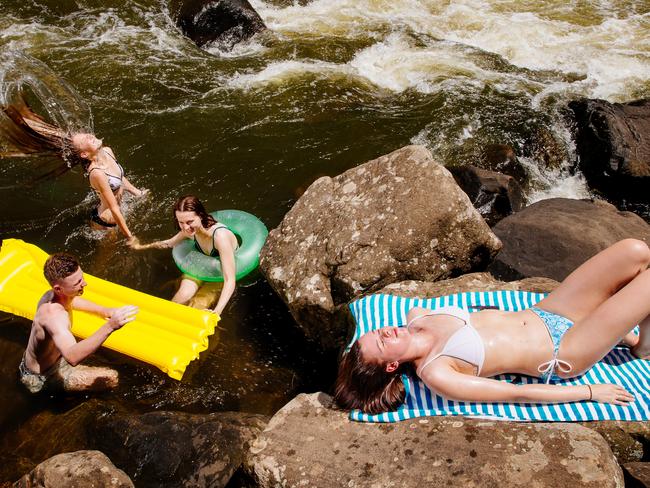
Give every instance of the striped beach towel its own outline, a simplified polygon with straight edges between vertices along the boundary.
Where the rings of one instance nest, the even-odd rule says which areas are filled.
[[[627,406],[620,406],[586,401],[560,404],[511,404],[450,401],[435,394],[416,377],[402,375],[406,389],[406,402],[396,411],[371,416],[354,409],[350,414],[351,420],[367,422],[394,422],[424,416],[444,416],[461,415],[504,420],[527,421],[580,421],[603,420],[646,421],[650,418],[650,361],[640,360],[633,357],[627,348],[617,347],[585,374],[580,377],[553,383],[567,385],[618,383],[635,395],[637,401]],[[476,306],[493,306],[503,310],[517,311],[531,307],[543,298],[545,294],[519,291],[497,291],[493,292],[468,292],[429,299],[407,298],[388,295],[371,295],[352,302],[350,308],[357,325],[355,334],[350,344],[366,332],[390,325],[405,326],[407,312],[414,307],[433,309],[443,306],[454,305],[471,310]],[[495,378],[517,384],[540,383],[540,379],[526,376],[506,374]]]

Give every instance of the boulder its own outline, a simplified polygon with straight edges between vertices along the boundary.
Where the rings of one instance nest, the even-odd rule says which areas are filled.
[[[347,413],[331,409],[331,397],[318,393],[300,395],[273,416],[267,427],[250,448],[245,464],[246,471],[258,487],[293,486],[353,486],[358,488],[385,486],[413,487],[430,486],[452,486],[475,487],[491,486],[580,487],[623,487],[623,474],[605,440],[595,432],[580,425],[568,423],[525,423],[503,422],[457,417],[432,417],[391,424],[365,424],[348,421]]]
[[[581,99],[568,103],[575,116],[576,126],[576,140],[581,169],[592,186],[614,196],[628,196],[639,197],[646,201],[650,201],[648,186],[650,182],[650,99],[640,100],[624,104],[612,103],[602,100]]]
[[[14,484],[14,488],[133,488],[134,484],[124,472],[114,466],[109,458],[100,451],[83,450],[74,452],[59,454],[44,461]]]
[[[153,412],[140,415],[115,415],[101,419],[95,431],[95,445],[110,456],[112,460],[129,474],[139,487],[180,486],[205,487],[224,487],[241,464],[251,442],[263,429],[269,419],[260,415],[232,412],[226,412],[203,415],[174,412]]]
[[[631,488],[644,488],[650,486],[650,463],[644,462],[634,462],[630,463],[626,463],[623,467],[625,471],[625,478],[626,482],[625,486]]]
[[[502,220],[492,229],[503,242],[503,248],[488,269],[499,279],[511,280],[534,276],[551,278],[560,282],[571,272],[589,258],[619,240],[626,238],[638,238],[650,244],[650,226],[638,216],[629,212],[620,212],[612,205],[600,200],[591,201],[554,198],[537,202]]]
[[[405,297],[432,298],[464,292],[477,292],[507,290],[517,290],[541,293],[549,293],[560,284],[556,281],[546,278],[528,278],[521,280],[509,282],[500,281],[489,273],[470,273],[459,277],[431,283],[411,280],[388,285],[378,292],[388,294]]]
[[[326,349],[340,346],[345,335],[345,328],[339,313],[351,299],[380,289],[390,283],[411,279],[427,281],[439,280],[485,267],[500,247],[500,243],[447,170],[433,160],[429,151],[421,146],[409,146],[351,169],[334,178],[324,177],[315,181],[287,214],[279,226],[271,231],[260,257],[260,268],[272,287],[285,302],[307,338],[317,341]]]
[[[484,218],[489,226],[495,225],[498,221],[511,214],[520,210],[524,207],[524,196],[521,187],[513,177],[500,173],[481,169],[474,166],[469,165],[460,167],[452,167],[448,168],[458,184],[468,196],[474,206]]]
[[[257,33],[266,29],[264,22],[247,0],[171,0],[170,9],[172,17],[182,32],[196,43],[199,47],[209,44],[214,44],[223,49],[231,49],[235,44],[248,39]]]
[[[526,171],[518,159],[514,150],[511,146],[503,144],[489,144],[482,148],[478,161],[478,165],[483,169],[502,173],[514,177],[517,181],[522,182],[526,179]]]

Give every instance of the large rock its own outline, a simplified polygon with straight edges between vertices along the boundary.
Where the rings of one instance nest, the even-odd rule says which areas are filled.
[[[581,169],[591,184],[606,193],[617,195],[631,195],[650,201],[649,185],[650,181],[650,99],[640,100],[624,104],[612,103],[602,100],[581,99],[568,104],[575,114],[577,130],[576,139]]]
[[[650,463],[644,462],[634,462],[623,465],[626,473],[626,487],[635,488],[644,488],[650,486]]]
[[[232,412],[228,412],[200,415],[177,412],[153,412],[138,416],[132,415],[118,415],[106,417],[100,421],[95,432],[97,447],[108,454],[116,465],[125,470],[140,487],[185,487],[224,487],[242,462],[250,444],[266,425],[268,419],[260,415]]]
[[[260,268],[273,288],[287,304],[292,314],[307,336],[328,348],[340,345],[346,333],[338,313],[350,299],[375,291],[390,283],[409,279],[433,281],[468,272],[485,266],[500,247],[500,243],[446,169],[432,160],[430,152],[422,146],[409,146],[359,166],[333,178],[323,177],[313,183],[287,214],[279,226],[271,231],[261,254]]]
[[[555,198],[540,201],[500,221],[493,229],[496,234],[503,242],[503,248],[489,269],[496,277],[507,280],[511,280],[534,276],[548,277],[561,282],[568,274],[589,258],[617,241],[626,238],[638,238],[650,244],[650,227],[643,219],[632,213],[619,211],[613,206],[601,200],[592,201]]]
[[[513,423],[462,418],[431,417],[392,424],[363,424],[349,421],[346,413],[331,409],[331,398],[321,393],[296,397],[273,417],[265,430],[251,447],[245,468],[259,487],[298,486],[410,487],[435,486],[491,487],[509,486],[560,487],[623,487],[623,474],[605,440],[595,432],[576,424]]]
[[[13,484],[14,488],[133,488],[134,485],[126,474],[121,470],[116,468],[108,457],[100,451],[84,450],[75,452],[60,454],[48,459],[37,466],[29,473]]]
[[[521,187],[513,177],[497,172],[481,169],[471,165],[466,166],[448,168],[464,192],[468,195],[474,206],[484,218],[489,226],[492,226],[505,217],[524,208],[524,197]]]
[[[195,42],[199,47],[209,44],[215,44],[224,49],[230,49],[237,43],[248,39],[258,32],[266,29],[264,22],[247,0],[172,0],[170,4],[170,11],[176,23],[183,33]]]

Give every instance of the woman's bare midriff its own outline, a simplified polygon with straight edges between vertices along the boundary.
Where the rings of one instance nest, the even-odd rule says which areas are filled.
[[[516,312],[505,312],[497,310],[485,310],[471,314],[471,322],[483,340],[485,348],[485,359],[480,376],[487,377],[505,373],[518,373],[533,376],[539,376],[538,366],[552,358],[553,354],[553,345],[546,326],[534,312],[527,310]]]

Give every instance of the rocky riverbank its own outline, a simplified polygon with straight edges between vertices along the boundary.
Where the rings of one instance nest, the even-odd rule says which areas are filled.
[[[22,466],[43,461],[13,486],[134,486],[142,487],[291,486],[413,487],[426,485],[473,486],[642,486],[649,484],[650,428],[646,423],[623,422],[561,423],[511,423],[462,418],[427,418],[386,425],[352,423],[334,406],[326,392],[299,395],[271,417],[232,412],[197,415],[179,412],[124,413],[94,399],[63,415],[42,414],[25,425],[34,440],[6,439],[2,442],[20,446],[15,461]],[[431,297],[458,292],[503,289],[550,291],[581,261],[623,237],[634,237],[650,243],[650,225],[634,214],[622,211],[602,200],[550,199],[525,207],[513,177],[469,169],[452,173],[434,161],[426,147],[409,145],[336,176],[320,178],[309,187],[270,236],[261,256],[261,271],[286,304],[304,335],[324,349],[335,349],[344,344],[352,326],[347,304],[360,296],[380,291],[405,296]],[[648,131],[636,143],[649,144]],[[640,149],[625,154],[648,155]]]

